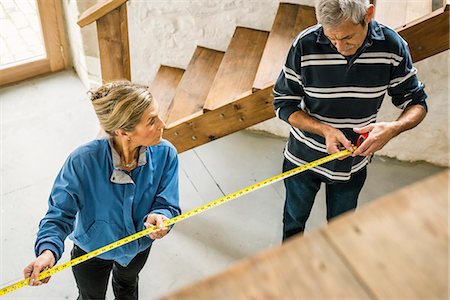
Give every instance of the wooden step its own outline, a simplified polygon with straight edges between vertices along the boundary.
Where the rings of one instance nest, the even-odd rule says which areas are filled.
[[[202,110],[207,96],[218,70],[224,54],[223,52],[201,47],[197,47],[191,60],[179,84],[174,98],[168,114],[167,121],[168,124]]]
[[[397,28],[405,24],[414,20],[422,17],[432,12],[432,0],[419,0],[421,1],[413,0],[387,0],[382,1],[378,0],[375,4],[375,19],[379,22],[383,24],[392,28]]]
[[[430,14],[405,25],[397,29],[398,33],[407,41],[413,61],[416,62],[440,53],[449,49],[449,15],[450,1],[447,0],[446,6],[436,10]]]
[[[284,64],[289,49],[295,37],[303,30],[317,23],[314,7],[284,3],[280,3],[272,28],[268,38],[256,76],[253,87],[256,91],[269,84],[274,83],[280,73],[281,69]]]
[[[179,153],[204,144],[216,139],[249,127],[274,117],[275,115],[273,108],[273,96],[272,94],[273,84],[253,93],[249,91],[247,96],[222,106],[214,110],[203,113],[196,113],[184,119],[169,125],[164,132],[163,137],[175,145]]]
[[[241,27],[237,27],[225,54],[205,103],[204,110],[213,110],[233,101],[241,94],[251,90],[262,54],[265,45],[268,37],[268,32]]]
[[[183,75],[184,71],[183,69],[167,66],[161,65],[150,87],[153,96],[157,101],[159,105],[159,114],[162,119],[165,120],[167,119],[167,112],[172,101],[175,95],[176,90],[179,83]]]

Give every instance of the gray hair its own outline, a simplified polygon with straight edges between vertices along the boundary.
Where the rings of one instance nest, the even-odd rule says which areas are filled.
[[[132,83],[128,81],[114,81],[105,84],[90,92],[91,101],[102,128],[107,134],[114,136],[117,129],[122,129],[128,132],[133,131],[141,119],[145,111],[152,103],[153,99],[148,86]]]
[[[326,27],[330,27],[338,25],[345,21],[349,21],[355,24],[360,24],[364,25],[364,19],[367,13],[369,4],[370,4],[369,0],[316,0],[316,17],[318,21],[322,26]]]

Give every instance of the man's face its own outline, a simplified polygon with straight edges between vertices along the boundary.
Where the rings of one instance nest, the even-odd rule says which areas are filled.
[[[359,24],[354,24],[349,21],[345,21],[334,27],[324,27],[323,31],[325,35],[331,42],[336,48],[338,52],[345,56],[349,56],[354,55],[363,43],[366,37],[368,29],[367,22],[363,25]]]

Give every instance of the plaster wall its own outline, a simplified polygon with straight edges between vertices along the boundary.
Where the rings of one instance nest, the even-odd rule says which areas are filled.
[[[130,0],[128,4],[128,17],[132,78],[134,82],[151,83],[158,69],[161,64],[182,68],[186,68],[197,45],[225,51],[237,26],[249,27],[262,30],[270,31],[280,0],[274,0],[154,0],[150,1]],[[418,70],[420,80],[426,84],[429,97],[429,113],[425,121],[416,128],[397,137],[377,154],[409,161],[417,161],[422,160],[444,166],[449,166],[448,85],[449,80],[448,75],[449,71],[448,62],[449,51],[440,54],[415,64]],[[91,87],[100,83],[100,70],[98,56],[98,48],[94,23],[81,30],[77,28],[74,16],[87,8],[97,0],[81,1],[65,0],[66,14],[69,14],[68,23],[70,40],[74,59],[74,66],[86,86]],[[284,137],[288,137],[289,127],[278,119],[272,119],[252,127],[253,130],[260,130]],[[387,96],[379,114],[379,120],[389,121],[397,118],[400,112],[391,103]],[[288,2],[313,6],[314,0],[294,0]]]

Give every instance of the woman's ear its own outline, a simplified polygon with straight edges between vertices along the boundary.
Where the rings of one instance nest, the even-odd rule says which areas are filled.
[[[125,138],[128,139],[128,134],[129,136],[128,132],[127,132],[122,129],[118,129],[114,131],[116,135],[117,136],[121,138]]]

